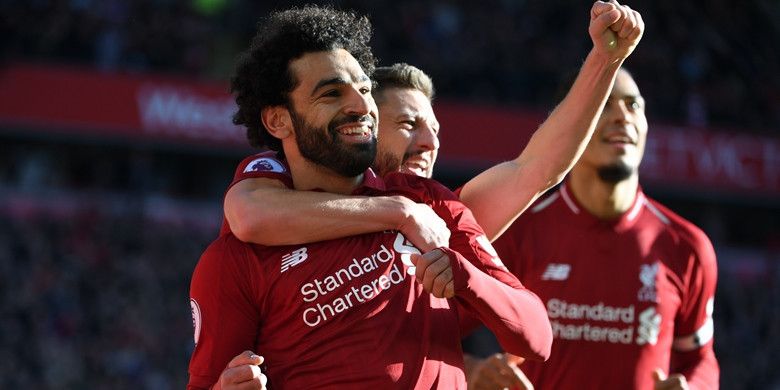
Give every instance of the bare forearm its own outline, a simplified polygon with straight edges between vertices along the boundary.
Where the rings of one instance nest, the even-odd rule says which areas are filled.
[[[241,240],[266,245],[282,245],[299,244],[338,238],[353,235],[392,229],[396,229],[403,223],[405,216],[404,200],[400,197],[365,197],[345,196],[319,192],[292,190],[278,187],[252,188],[248,185],[242,186],[243,182],[237,184],[228,192],[225,202],[225,216],[234,234]]]
[[[639,42],[644,30],[644,22],[637,12],[615,3],[595,2],[591,10],[591,20],[588,31],[594,46],[584,61],[577,78],[564,99],[535,133],[522,153],[515,159],[490,169],[465,185],[461,193],[461,198],[472,210],[477,220],[484,228],[489,238],[494,239],[534,200],[545,191],[562,180],[580,157],[592,135],[619,68]]]
[[[566,96],[531,138],[528,145],[518,159],[535,171],[544,172],[539,176],[540,182],[536,184],[545,190],[560,182],[580,157],[591,138],[604,105],[610,92],[619,68],[623,61],[605,57],[592,50],[586,58],[574,83]]]
[[[471,210],[491,241],[500,236],[509,224],[543,193],[561,181],[580,157],[593,133],[598,119],[622,60],[617,62],[591,52],[586,59],[575,82],[567,95],[534,134],[526,147],[516,159],[499,164],[482,173],[467,183],[461,191],[461,199]]]

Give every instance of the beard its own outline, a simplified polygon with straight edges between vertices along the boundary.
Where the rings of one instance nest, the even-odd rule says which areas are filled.
[[[635,173],[636,167],[632,167],[622,161],[614,164],[602,166],[597,169],[597,173],[599,177],[603,182],[611,184],[616,184],[629,178]]]
[[[344,123],[369,121],[376,129],[376,120],[370,116],[340,116],[331,120],[325,128],[317,127],[308,123],[291,106],[289,110],[296,133],[296,142],[302,156],[308,160],[331,170],[344,177],[355,177],[361,174],[370,167],[376,157],[377,143],[376,137],[372,137],[371,141],[366,143],[348,144],[342,141],[336,128]]]
[[[408,151],[401,157],[390,152],[380,152],[377,156],[374,167],[381,177],[388,173],[401,171],[403,165],[409,158],[424,153],[421,151]],[[430,178],[430,172],[424,177]]]
[[[391,172],[395,172],[399,171],[402,163],[401,159],[398,158],[398,156],[390,152],[382,152],[377,155],[374,167],[380,176],[384,176]]]

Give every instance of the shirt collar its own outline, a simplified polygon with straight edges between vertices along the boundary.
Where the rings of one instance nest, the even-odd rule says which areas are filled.
[[[364,173],[363,178],[363,182],[353,191],[353,195],[364,194],[371,191],[385,191],[386,189],[385,183],[383,179],[376,174],[370,167]]]
[[[598,219],[587,211],[578,201],[573,195],[568,187],[568,182],[564,182],[559,190],[562,199],[566,207],[574,214],[585,220],[611,225],[619,229],[628,227],[636,221],[647,201],[645,196],[640,186],[637,187],[637,193],[633,202],[629,209],[615,219],[607,221]]]

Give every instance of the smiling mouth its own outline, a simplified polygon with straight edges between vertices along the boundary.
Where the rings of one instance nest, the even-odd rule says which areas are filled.
[[[373,134],[372,132],[373,126],[364,122],[363,124],[357,124],[347,125],[341,126],[337,128],[337,132],[341,135],[350,137],[363,138],[370,138]]]
[[[626,135],[615,135],[607,137],[603,140],[607,143],[617,145],[635,145],[635,144],[634,140],[630,137]]]
[[[402,168],[413,173],[418,174],[426,172],[430,165],[426,160],[419,158],[411,158],[413,159],[408,159],[402,164]]]

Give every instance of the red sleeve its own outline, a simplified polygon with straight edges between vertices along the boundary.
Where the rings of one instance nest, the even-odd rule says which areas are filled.
[[[279,180],[285,184],[288,188],[293,188],[292,178],[286,161],[278,159],[275,152],[265,152],[253,155],[246,158],[240,162],[235,171],[233,180],[228,187],[228,189],[237,183],[245,179],[252,178],[267,178]]]
[[[500,344],[507,352],[533,360],[546,360],[549,356],[553,338],[551,327],[544,303],[533,293],[524,287],[516,277],[507,270],[469,209],[458,200],[452,192],[448,191],[436,194],[435,198],[446,199],[441,201],[434,201],[432,205],[448,224],[452,233],[450,240],[450,250],[444,249],[454,261],[453,268],[455,279],[456,301],[462,311],[478,318],[495,334]]]
[[[259,295],[257,286],[261,273],[257,269],[257,263],[251,261],[253,257],[249,246],[240,242],[233,235],[224,235],[211,244],[200,258],[192,277],[190,294],[193,318],[195,346],[189,366],[190,377],[187,389],[208,389],[216,382],[229,361],[241,352],[254,349],[260,318],[258,310],[260,306],[257,302]]]
[[[713,346],[714,342],[713,338],[714,330],[712,317],[717,276],[717,268],[714,250],[709,240],[703,232],[694,227],[690,240],[690,246],[685,245],[689,262],[689,271],[686,283],[686,292],[675,322],[675,336],[671,359],[670,373],[683,373],[691,389],[719,389],[719,366],[714,353]]]

